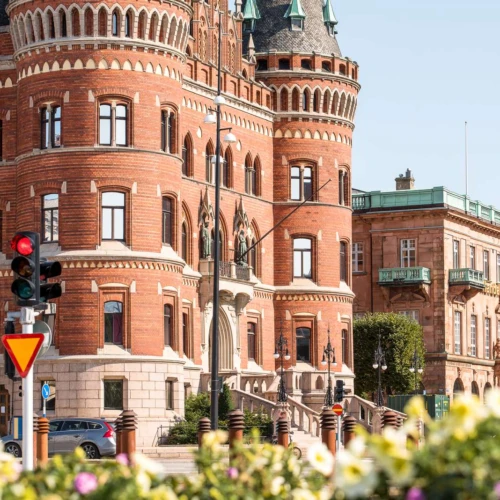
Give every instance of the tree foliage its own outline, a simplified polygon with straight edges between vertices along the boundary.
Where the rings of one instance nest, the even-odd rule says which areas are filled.
[[[374,353],[378,345],[378,336],[381,335],[381,345],[385,355],[387,370],[382,373],[382,386],[386,394],[411,394],[415,389],[415,374],[409,371],[414,362],[414,353],[416,348],[420,366],[424,369],[424,359],[425,349],[423,339],[422,329],[419,324],[403,315],[394,313],[378,313],[376,314],[369,314],[354,322],[354,356],[356,376],[355,381],[355,393],[364,397],[368,397],[377,391],[378,383],[377,371],[373,368],[374,358]],[[422,376],[417,373],[417,384],[420,384]]]

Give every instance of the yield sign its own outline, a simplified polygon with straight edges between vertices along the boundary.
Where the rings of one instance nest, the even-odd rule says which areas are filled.
[[[14,334],[4,335],[2,338],[2,342],[10,356],[17,370],[22,378],[27,376],[36,358],[44,339],[44,335],[40,333],[36,333],[34,334]]]

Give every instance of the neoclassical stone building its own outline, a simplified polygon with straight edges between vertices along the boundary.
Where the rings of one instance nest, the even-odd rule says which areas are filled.
[[[458,392],[471,393],[483,397],[486,390],[494,385],[494,377],[495,351],[494,347],[500,335],[500,229],[500,212],[493,207],[452,192],[444,187],[428,189],[415,189],[412,173],[408,171],[396,179],[396,192],[358,192],[353,195],[353,232],[352,257],[353,287],[355,292],[354,315],[362,315],[368,312],[398,312],[412,318],[422,326],[426,351],[426,364],[423,380],[424,387],[428,394],[445,394],[451,397]]]
[[[54,327],[53,347],[36,365],[35,409],[40,405],[40,384],[47,380],[52,387],[48,416],[116,417],[122,408],[134,408],[140,419],[140,443],[149,444],[157,428],[183,415],[185,396],[208,387],[212,306],[214,186],[215,129],[203,122],[217,92],[218,31],[222,29],[222,126],[231,128],[238,142],[223,146],[221,185],[221,318],[220,322],[221,374],[233,389],[272,394],[276,387],[275,339],[282,327],[292,357],[287,363],[288,392],[300,402],[317,408],[323,399],[325,380],[322,356],[329,328],[338,361],[334,372],[352,386],[352,295],[349,262],[351,243],[351,155],[353,124],[359,88],[357,64],[341,54],[336,37],[336,20],[329,0],[248,0],[229,12],[227,2],[170,0],[162,1],[71,2],[14,0],[3,3],[0,32],[0,258],[1,317],[16,308],[10,292],[10,238],[17,229],[38,230],[43,236],[42,255],[62,262],[63,296],[57,300],[57,312],[44,318]],[[0,376],[0,390],[8,401],[6,413],[20,414],[20,403],[15,384]],[[259,243],[272,226],[308,197],[307,203]],[[243,240],[247,248],[258,242],[242,262],[238,258]],[[217,4],[225,11],[219,27]]]

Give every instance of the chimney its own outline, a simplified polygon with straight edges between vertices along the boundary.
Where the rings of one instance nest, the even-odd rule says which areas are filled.
[[[395,179],[396,183],[396,190],[405,190],[414,189],[414,186],[415,180],[412,175],[411,169],[407,169],[405,175],[401,174],[400,174],[398,178]]]

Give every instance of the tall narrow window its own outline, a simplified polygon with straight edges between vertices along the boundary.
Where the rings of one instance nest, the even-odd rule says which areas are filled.
[[[170,380],[165,381],[166,399],[166,409],[169,410],[173,410],[174,408],[174,381]]]
[[[476,315],[472,315],[470,321],[470,355],[472,356],[476,356],[476,335],[477,317]]]
[[[213,168],[212,159],[214,155],[214,152],[213,147],[211,143],[208,143],[206,147],[205,154],[205,163],[206,173],[205,178],[206,182],[212,183],[213,181]]]
[[[353,243],[352,248],[352,273],[360,272],[364,272],[364,250],[362,241],[357,243]]]
[[[453,267],[454,269],[458,269],[460,267],[459,242],[458,240],[453,240]]]
[[[400,245],[401,267],[407,268],[408,267],[414,267],[416,264],[416,239],[402,239]]]
[[[122,104],[116,105],[116,117],[115,121],[116,133],[116,146],[128,146],[127,135],[127,106]]]
[[[118,192],[104,192],[102,195],[102,240],[114,240],[125,241],[125,194]]]
[[[349,362],[349,347],[348,330],[346,329],[342,329],[341,333],[342,343],[342,363],[348,366]]]
[[[303,173],[303,183],[304,199],[308,199],[312,196],[313,188],[312,168],[310,167],[305,167]]]
[[[63,37],[67,37],[67,32],[66,15],[64,11],[62,9],[60,12],[60,36]]]
[[[298,88],[294,88],[292,92],[292,111],[299,111],[300,99],[300,92]]]
[[[40,149],[48,149],[50,142],[50,112],[47,107],[43,107],[40,111],[40,132],[41,142]]]
[[[123,410],[123,380],[103,380],[104,392],[104,409],[117,410]]]
[[[59,217],[58,194],[50,194],[42,196],[42,242],[53,242],[59,240]]]
[[[132,22],[131,21],[131,17],[132,15],[130,11],[126,13],[125,20],[125,37],[130,37],[132,36],[131,31]]]
[[[224,255],[224,251],[223,238],[222,231],[219,231],[219,260],[223,260]],[[211,238],[211,255],[213,259],[215,255],[215,234],[214,229],[212,229]]]
[[[100,108],[99,119],[99,145],[111,145],[111,104],[101,104],[99,110]]]
[[[247,332],[248,354],[248,360],[256,361],[256,323],[247,323]]]
[[[474,246],[470,246],[469,249],[469,268],[475,270],[476,268],[475,255],[476,253],[475,248]]]
[[[186,262],[188,262],[188,232],[186,223],[185,222],[182,224],[181,231],[181,255],[182,259]]]
[[[489,280],[490,275],[489,270],[489,251],[485,250],[483,252],[483,266],[484,278],[485,280]]]
[[[485,318],[485,344],[484,353],[485,359],[490,359],[491,351],[491,322],[490,318]]]
[[[281,90],[280,95],[280,110],[283,111],[288,111],[288,92],[285,88]]]
[[[311,329],[306,327],[296,328],[296,357],[298,361],[311,362]]]
[[[112,36],[119,36],[119,19],[118,14],[115,10],[112,15]]]
[[[310,105],[310,93],[308,89],[306,89],[303,91],[302,98],[302,110],[305,111],[309,111]]]
[[[61,106],[53,106],[51,113],[51,144],[54,149],[61,146]]]
[[[164,346],[172,346],[172,306],[168,304],[165,304],[163,313],[164,319]]]
[[[300,167],[291,167],[291,200],[301,200],[301,186]]]
[[[162,243],[172,245],[173,235],[173,213],[172,200],[167,197],[163,197],[162,200]]]
[[[190,354],[190,333],[189,316],[187,313],[183,313],[182,316],[182,323],[183,347],[183,351],[185,356],[189,358],[191,357]]]
[[[462,317],[461,312],[457,311],[455,311],[454,316],[454,353],[457,354],[461,354],[462,349],[461,348],[461,341],[462,323],[461,319]]]
[[[294,273],[293,274],[294,278],[312,278],[312,242],[310,239],[302,238],[297,238],[293,240],[294,259],[293,268]]]
[[[232,152],[230,147],[227,147],[224,156],[222,182],[224,186],[229,188],[232,187],[232,176],[231,174],[233,165],[233,161]]]
[[[250,156],[249,153],[246,157],[245,162],[245,192],[248,194],[252,194],[252,177],[253,179],[252,170],[253,170],[252,165],[252,161]]]
[[[128,111],[128,106],[124,104],[117,104],[115,107],[108,103],[104,103],[99,106],[99,145],[116,146],[128,146],[128,124],[129,120]]]
[[[52,107],[47,106],[40,109],[40,138],[41,140],[40,149],[46,149],[50,147],[56,148],[61,146],[61,106],[56,106]]]
[[[109,301],[104,303],[104,323],[105,327],[104,336],[104,342],[119,345],[123,345],[123,305],[121,302],[113,301]]]
[[[345,205],[345,193],[344,188],[345,184],[344,182],[344,178],[346,174],[344,170],[339,170],[338,186],[339,198],[339,205]]]
[[[161,129],[162,133],[161,142],[161,149],[166,152],[175,153],[174,142],[174,114],[170,111],[163,110],[161,114]]]
[[[4,121],[0,120],[0,161],[5,159],[5,154],[3,148],[3,122]]]
[[[340,280],[344,282],[347,282],[347,271],[348,267],[347,262],[347,243],[342,241],[341,243],[340,241]]]
[[[254,246],[257,240],[254,238],[248,242],[248,265],[252,267],[253,271],[253,272],[256,276],[260,276],[257,268],[258,263],[257,262],[257,248],[258,247]]]

